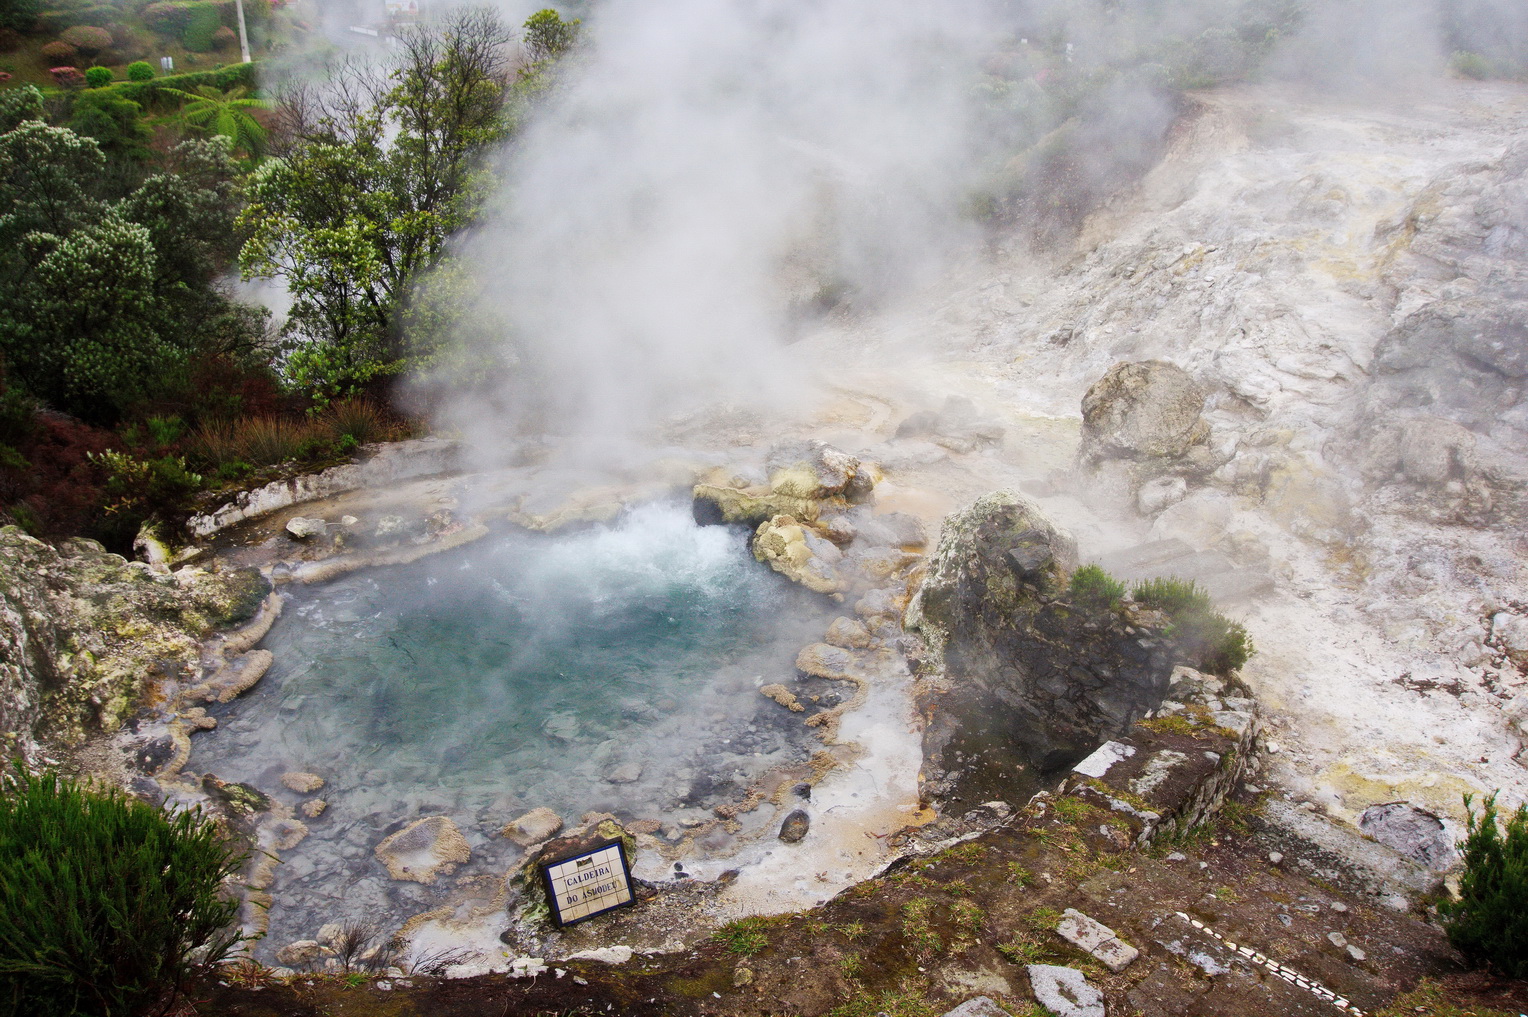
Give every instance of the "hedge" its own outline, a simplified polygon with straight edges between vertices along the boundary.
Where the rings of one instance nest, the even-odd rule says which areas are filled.
[[[134,81],[118,82],[109,86],[118,96],[140,103],[144,108],[162,111],[177,108],[184,103],[182,99],[162,92],[163,87],[193,92],[198,85],[208,85],[224,91],[241,86],[254,90],[257,86],[257,63],[232,64],[214,70],[165,76],[148,81]]]

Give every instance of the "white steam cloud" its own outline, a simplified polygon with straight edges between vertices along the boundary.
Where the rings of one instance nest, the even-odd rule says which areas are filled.
[[[1067,117],[1075,118],[1060,172],[1091,201],[1132,178],[1153,160],[1174,112],[1162,86],[1165,55],[1197,47],[1198,60],[1245,60],[1262,13],[1289,7],[1280,0],[1163,0],[1135,5],[1071,0],[826,0],[804,5],[748,0],[608,0],[588,12],[585,42],[560,89],[508,154],[506,193],[464,246],[477,326],[514,362],[500,384],[441,402],[441,420],[489,449],[517,428],[616,441],[638,437],[664,417],[716,402],[771,404],[806,383],[788,357],[798,311],[850,292],[859,307],[886,306],[933,278],[956,250],[968,249],[977,229],[958,209],[980,182],[1016,166],[1033,193],[1035,164],[1014,157]],[[1275,51],[1265,73],[1325,90],[1433,80],[1446,50],[1438,0],[1322,0],[1305,5],[1304,27]],[[1010,95],[1032,97],[1034,131],[996,138],[979,82],[994,62],[1007,64]],[[1074,111],[1041,86],[1059,58],[1070,70],[1118,74]],[[1472,0],[1496,14],[1495,0]]]
[[[519,385],[505,402],[518,412],[532,411],[551,427],[614,435],[703,400],[765,396],[783,372],[779,351],[789,337],[789,304],[835,286],[884,295],[925,277],[961,231],[955,211],[972,166],[971,88],[977,59],[994,34],[981,5],[971,0],[940,4],[847,0],[801,5],[738,0],[689,0],[658,6],[636,0],[614,0],[598,8],[572,80],[516,146],[506,204],[469,245],[482,295],[512,327]],[[476,408],[455,422],[470,428]]]

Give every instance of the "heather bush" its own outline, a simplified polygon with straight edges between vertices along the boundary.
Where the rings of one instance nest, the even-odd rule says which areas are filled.
[[[73,66],[57,66],[49,69],[49,73],[53,76],[55,83],[61,87],[68,88],[76,88],[82,86],[86,80],[79,69]]]
[[[225,50],[237,44],[238,36],[234,30],[226,26],[219,26],[211,36],[211,44],[213,48],[220,51]]]
[[[99,88],[111,84],[113,80],[113,74],[108,68],[100,67],[91,67],[85,71],[85,80],[87,85],[92,88]]]
[[[1072,574],[1069,591],[1072,599],[1080,606],[1097,610],[1109,609],[1118,605],[1127,590],[1123,582],[1116,581],[1098,565],[1087,565],[1079,568]]]
[[[1467,814],[1467,837],[1461,842],[1463,869],[1457,899],[1443,902],[1439,907],[1450,942],[1473,964],[1491,967],[1510,978],[1528,978],[1528,805],[1520,805],[1502,824],[1498,821],[1495,792],[1484,800],[1482,813],[1477,819],[1469,794],[1464,797]]]
[[[197,810],[169,814],[112,788],[96,788],[48,772],[34,776],[18,768],[0,780],[0,995],[14,1012],[43,1017],[132,1015],[156,1004],[165,1009],[192,978],[213,968],[238,947],[244,937],[234,926],[238,903],[224,891],[224,881],[238,870],[244,859]]]
[[[83,25],[66,29],[59,35],[62,41],[74,47],[84,56],[90,57],[114,45],[110,32],[103,28]]]
[[[1243,666],[1255,650],[1243,626],[1229,620],[1214,610],[1210,597],[1193,582],[1169,577],[1140,582],[1133,587],[1132,594],[1136,603],[1163,612],[1171,620],[1169,634],[1184,661],[1198,670],[1214,674],[1227,675]]]
[[[153,66],[146,61],[139,61],[131,62],[126,68],[126,74],[129,81],[136,82],[150,81],[154,79],[155,73]]]
[[[40,52],[47,60],[56,65],[68,64],[78,59],[79,54],[77,49],[69,43],[61,40],[56,40],[40,46]]]

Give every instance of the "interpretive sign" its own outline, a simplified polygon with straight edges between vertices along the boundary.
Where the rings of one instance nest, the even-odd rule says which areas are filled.
[[[634,903],[629,867],[622,842],[611,839],[572,856],[541,864],[541,872],[555,922],[561,928]]]

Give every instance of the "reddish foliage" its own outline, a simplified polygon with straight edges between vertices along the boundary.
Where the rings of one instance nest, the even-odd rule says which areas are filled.
[[[52,67],[50,72],[59,86],[64,87],[82,87],[85,81],[83,74],[77,67]]]
[[[28,464],[24,467],[0,467],[0,504],[10,507],[22,503],[38,536],[57,538],[80,534],[101,536],[104,522],[100,507],[104,499],[104,475],[88,458],[88,453],[99,453],[119,443],[111,432],[95,428],[63,414],[44,412],[37,414],[35,433],[17,449]]]

